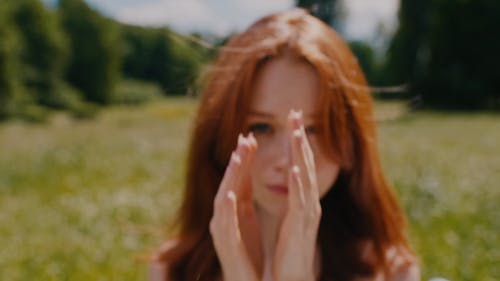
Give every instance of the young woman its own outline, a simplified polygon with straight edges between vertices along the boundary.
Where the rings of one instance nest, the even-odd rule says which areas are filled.
[[[384,176],[378,156],[371,97],[367,83],[357,61],[343,40],[329,27],[302,9],[264,17],[242,33],[233,37],[221,51],[209,75],[195,122],[190,148],[184,200],[178,218],[177,237],[165,243],[153,259],[149,280],[223,280],[228,281],[293,280],[419,280],[419,267],[405,237],[405,217]]]

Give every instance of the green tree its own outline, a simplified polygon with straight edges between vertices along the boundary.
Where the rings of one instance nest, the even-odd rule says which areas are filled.
[[[123,71],[126,76],[133,78],[151,81],[158,83],[167,94],[185,94],[194,85],[199,73],[200,67],[210,59],[209,53],[206,49],[195,43],[191,43],[181,36],[176,34],[167,28],[147,28],[125,25],[121,27],[125,40],[125,56],[123,66]]]
[[[146,80],[156,82],[162,86],[165,90],[169,83],[170,61],[170,44],[168,40],[167,30],[163,28],[159,29],[147,28],[127,25],[122,28],[126,44],[124,61],[123,66],[123,71],[126,76],[133,78]]]
[[[390,83],[409,82],[411,94],[421,96],[425,105],[432,107],[447,108],[476,109],[481,108],[500,108],[500,73],[498,69],[500,58],[497,53],[500,48],[500,37],[496,36],[500,25],[500,2],[488,0],[465,0],[461,1],[445,0],[402,0],[399,13],[399,27],[392,40],[388,52],[386,66],[388,76],[386,80]]]
[[[338,31],[342,31],[342,24],[344,15],[343,8],[341,1],[335,0],[296,0],[296,6],[304,8],[310,11],[314,15],[329,25],[333,27]]]
[[[58,107],[64,107],[62,88],[64,67],[68,52],[67,45],[59,25],[55,14],[46,10],[42,3],[38,0],[17,0],[14,7],[13,17],[16,25],[20,32],[21,46],[22,76],[23,83],[36,102],[43,105]]]
[[[172,64],[169,73],[169,78],[170,82],[167,88],[171,93],[184,94],[192,91],[199,74],[201,67],[206,61],[207,58],[202,50],[199,46],[194,47],[192,44],[176,34],[171,32],[169,35],[169,39],[171,43],[171,52]]]
[[[399,84],[414,81],[417,74],[417,68],[421,68],[425,61],[424,52],[427,47],[427,40],[432,0],[401,0],[400,7],[398,15],[399,19],[399,26],[391,41],[387,54],[385,70],[387,71],[385,79],[385,84]]]
[[[10,15],[12,9],[8,2],[0,2],[0,119],[4,119],[10,116],[18,113],[22,104],[26,98],[21,86],[20,71],[19,64],[20,66],[19,41],[15,27],[11,21]]]
[[[500,73],[499,69],[500,61],[498,54],[500,47],[500,1],[482,0],[465,0],[461,1],[443,0],[434,0],[427,46],[424,50],[425,58],[424,64],[416,78],[416,82],[425,101],[432,105],[440,107],[452,107],[468,109],[485,108],[493,108],[500,109]]]
[[[377,82],[377,73],[376,68],[377,68],[374,50],[370,45],[365,42],[361,41],[353,41],[349,43],[350,48],[357,58],[360,65],[367,79],[370,84]]]
[[[115,23],[103,17],[97,12],[92,9],[82,0],[59,0],[59,10],[61,14],[63,27],[69,37],[71,53],[68,68],[66,74],[67,81],[82,92],[89,101],[105,104],[112,102],[114,93],[115,85],[120,75],[120,71],[122,54],[121,49],[121,39],[119,31]]]

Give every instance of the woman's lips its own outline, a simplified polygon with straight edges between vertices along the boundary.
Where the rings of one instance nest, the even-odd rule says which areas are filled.
[[[285,195],[288,194],[288,187],[285,185],[268,185],[267,187],[273,192],[281,195]]]

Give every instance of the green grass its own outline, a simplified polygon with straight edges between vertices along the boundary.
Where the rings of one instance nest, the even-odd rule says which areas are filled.
[[[145,280],[146,266],[137,257],[160,242],[178,205],[183,179],[184,159],[196,101],[178,98],[135,107],[120,106],[101,111],[95,119],[76,121],[63,114],[53,115],[48,124],[28,124],[16,121],[0,124],[0,249],[0,280]],[[500,117],[492,114],[443,114],[428,112],[406,114],[400,105],[383,103],[378,108],[380,146],[387,175],[393,183],[408,214],[411,240],[423,264],[423,281],[435,275],[455,280],[500,280],[498,264],[500,260],[500,216],[496,206],[500,199]]]
[[[408,116],[396,121],[383,122],[380,127],[380,147],[386,172],[390,179],[394,184],[409,217],[411,240],[422,260],[424,277],[445,276],[452,280],[500,280],[500,263],[500,216],[497,205],[500,201],[500,116],[491,114],[443,114],[428,112]]]

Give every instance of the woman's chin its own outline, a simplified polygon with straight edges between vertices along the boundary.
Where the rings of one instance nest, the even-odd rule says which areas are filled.
[[[287,208],[287,202],[258,202],[257,200],[256,204],[260,210],[265,212],[267,216],[268,215],[274,217],[282,217],[286,214]]]

